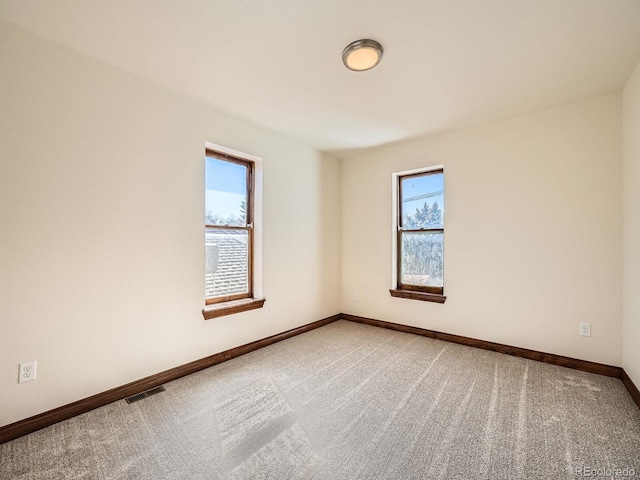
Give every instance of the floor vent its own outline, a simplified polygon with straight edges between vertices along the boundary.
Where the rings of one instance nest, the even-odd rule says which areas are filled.
[[[139,401],[154,395],[165,391],[165,388],[163,386],[159,386],[132,396],[125,398],[126,402],[129,404]]]

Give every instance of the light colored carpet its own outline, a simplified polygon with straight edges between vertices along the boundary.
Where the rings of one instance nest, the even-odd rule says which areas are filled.
[[[340,321],[164,385],[167,391],[130,405],[120,401],[0,446],[0,478],[16,480],[95,479],[349,479],[577,479],[576,468],[633,468],[640,477],[640,412],[619,380],[411,335],[344,321]]]

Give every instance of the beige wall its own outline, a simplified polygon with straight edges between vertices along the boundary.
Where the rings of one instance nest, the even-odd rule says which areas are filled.
[[[342,312],[349,313],[619,366],[622,360],[622,257],[621,94],[611,94],[500,122],[377,150],[342,162]],[[445,294],[449,297],[444,305],[391,297],[388,291],[391,283],[391,172],[441,164],[445,170]],[[578,322],[591,322],[592,338],[578,336]],[[355,292],[360,293],[361,302],[354,302]]]
[[[279,135],[240,121],[32,34],[0,20],[0,309],[0,426],[176,366],[340,312],[340,162]],[[268,317],[266,308],[208,321],[202,319],[204,283],[203,206],[204,171],[203,154],[206,140],[264,158],[263,286],[273,313]],[[38,360],[38,380],[18,385],[18,362]]]
[[[623,91],[623,137],[624,179],[624,224],[623,275],[624,281],[623,304],[623,366],[636,385],[640,388],[640,62]]]

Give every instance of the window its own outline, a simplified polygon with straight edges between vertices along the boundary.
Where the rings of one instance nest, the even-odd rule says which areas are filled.
[[[392,296],[444,303],[444,228],[444,175],[442,169],[404,174],[393,176],[397,179],[396,248],[397,258],[395,263],[397,283],[391,291]]]
[[[260,308],[265,300],[254,300],[253,281],[254,221],[253,217],[254,205],[255,166],[254,162],[217,151],[207,149],[205,161],[205,302],[207,306],[203,311],[205,318],[212,318],[255,308]]]

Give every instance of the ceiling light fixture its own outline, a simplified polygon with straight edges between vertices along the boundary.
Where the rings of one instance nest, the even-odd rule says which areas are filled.
[[[342,57],[344,65],[349,69],[355,71],[365,71],[373,68],[379,63],[383,53],[383,47],[379,42],[369,39],[362,39],[350,43],[343,51]]]

